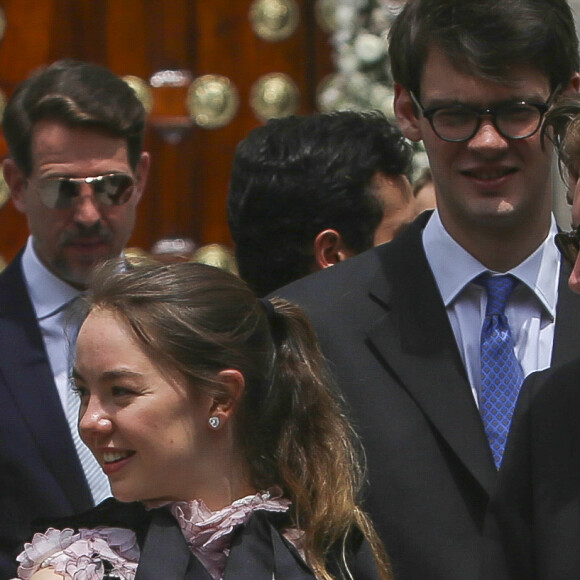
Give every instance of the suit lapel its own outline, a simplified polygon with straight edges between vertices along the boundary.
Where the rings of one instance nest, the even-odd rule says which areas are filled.
[[[424,252],[421,239],[421,231],[426,218],[417,220],[399,239],[381,248],[383,265],[371,286],[370,298],[383,306],[383,318],[368,330],[368,337],[382,363],[408,392],[433,426],[444,439],[452,450],[485,490],[490,493],[494,484],[496,472],[478,411],[476,407],[448,317]]]
[[[272,514],[259,510],[252,515],[247,524],[238,528],[233,537],[230,551],[223,576],[224,580],[273,580],[313,580],[313,575],[297,554],[286,545],[269,519]],[[211,576],[201,563],[191,552],[175,518],[165,509],[159,509],[154,511],[137,569],[135,580],[212,580]]]
[[[34,311],[25,286],[19,256],[3,273],[0,279],[0,352],[0,378],[9,390],[22,423],[26,424],[49,469],[59,482],[75,511],[81,511],[93,504],[92,498],[76,453],[66,418],[60,402]]]
[[[556,323],[552,356],[552,367],[558,367],[565,363],[580,357],[580,295],[571,291],[568,286],[568,281],[571,271],[570,266],[562,260],[560,272],[557,307],[556,312]]]
[[[173,516],[166,509],[159,509],[154,512],[134,580],[212,580],[211,576],[198,559],[193,556],[177,523]]]
[[[314,580],[314,576],[293,547],[289,547],[281,537],[279,532],[271,521],[285,520],[285,515],[270,513],[264,510],[257,510],[252,515],[245,526],[240,527],[233,539],[223,578],[227,580],[289,580]]]

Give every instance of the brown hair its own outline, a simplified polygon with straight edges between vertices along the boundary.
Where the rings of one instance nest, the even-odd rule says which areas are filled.
[[[391,577],[383,550],[368,517],[357,507],[357,499],[363,479],[357,440],[342,410],[310,323],[298,307],[279,298],[268,304],[261,302],[238,277],[217,268],[192,262],[163,265],[147,263],[121,265],[115,260],[97,270],[91,288],[90,307],[109,309],[124,318],[145,350],[163,366],[177,370],[193,387],[213,396],[224,396],[216,373],[234,367],[244,375],[246,387],[235,414],[235,428],[257,490],[280,485],[292,503],[291,514],[292,524],[304,531],[304,548],[307,560],[319,577],[328,580],[334,578],[327,568],[326,557],[330,549],[341,545],[342,571],[349,577],[344,548],[350,535],[362,532],[371,545],[384,580]]]
[[[542,130],[543,136],[548,136],[558,148],[560,169],[564,168],[577,179],[579,177],[580,153],[580,93],[567,93],[559,97],[546,116]]]
[[[42,120],[60,121],[71,127],[84,127],[122,138],[126,141],[130,166],[135,169],[140,159],[145,129],[146,115],[145,110],[132,88],[123,80],[105,67],[87,62],[64,59],[53,63],[48,67],[40,69],[20,84],[10,99],[4,111],[2,125],[10,153],[17,166],[28,176],[32,170],[31,142],[34,125]]]
[[[552,91],[559,85],[566,87],[579,67],[578,42],[572,12],[567,0],[408,0],[389,31],[389,55],[394,81],[421,98],[420,83],[429,52],[434,45],[441,50],[459,71],[502,83],[514,65],[529,66],[541,72],[549,79]]]

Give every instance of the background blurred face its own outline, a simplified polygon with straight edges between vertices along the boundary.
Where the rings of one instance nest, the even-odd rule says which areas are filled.
[[[572,224],[574,228],[580,225],[580,179],[575,179],[572,185],[574,191],[572,209]],[[580,255],[579,255],[569,279],[569,285],[572,291],[580,294]]]
[[[148,166],[148,156],[144,153],[135,173],[129,165],[126,140],[86,128],[73,128],[56,121],[41,121],[35,125],[32,136],[31,149],[33,163],[31,175],[26,178],[18,169],[5,173],[17,209],[26,214],[30,231],[34,239],[34,247],[42,263],[56,275],[74,286],[84,287],[92,269],[97,262],[120,254],[128,241],[134,227],[136,208],[145,185]],[[96,203],[89,184],[82,184],[82,191],[75,205],[68,209],[50,209],[43,204],[35,187],[40,180],[57,177],[90,177],[113,173],[131,175],[136,181],[133,194],[126,204],[118,206],[103,206]]]
[[[407,178],[401,175],[386,175],[379,172],[374,176],[372,186],[373,192],[381,201],[383,205],[383,219],[375,231],[374,238],[374,246],[390,241],[415,218],[416,214],[413,199],[411,186]]]
[[[192,393],[183,380],[169,377],[144,353],[127,324],[112,312],[98,309],[91,313],[82,326],[78,338],[74,377],[81,399],[79,430],[83,440],[91,450],[109,478],[114,496],[123,501],[155,502],[169,500],[191,500],[196,498],[202,482],[214,473],[207,466],[213,455],[208,443],[211,438],[208,423],[212,401],[208,396]]]
[[[474,230],[515,231],[541,242],[547,231],[551,206],[551,148],[542,149],[539,131],[526,139],[516,140],[505,138],[496,130],[489,117],[484,117],[478,131],[469,141],[458,143],[443,142],[433,131],[428,120],[421,115],[415,116],[407,90],[402,89],[397,97],[398,117],[406,135],[414,140],[423,139],[429,158],[437,195],[437,206],[446,229],[460,243],[464,242],[467,233]],[[460,103],[478,108],[491,107],[516,101],[543,103],[550,97],[549,80],[535,68],[513,66],[504,85],[459,72],[439,49],[431,47],[421,81],[421,94],[417,96],[425,109]]]

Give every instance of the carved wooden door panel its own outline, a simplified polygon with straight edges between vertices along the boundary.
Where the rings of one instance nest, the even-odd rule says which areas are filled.
[[[129,75],[151,106],[145,146],[153,155],[150,182],[140,207],[137,226],[131,244],[148,250],[161,237],[176,235],[192,237],[198,244],[230,243],[225,206],[231,162],[236,143],[268,116],[314,112],[316,85],[332,70],[327,35],[317,24],[313,0],[0,0],[6,26],[0,45],[0,87],[6,96],[34,69],[60,58],[78,58],[105,65],[121,76]],[[0,255],[9,261],[26,240],[27,230],[25,219],[7,202],[0,210]],[[5,142],[0,138],[0,156],[6,153]]]

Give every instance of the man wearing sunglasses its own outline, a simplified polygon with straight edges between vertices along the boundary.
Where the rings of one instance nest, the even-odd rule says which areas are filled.
[[[578,90],[578,44],[572,14],[566,0],[408,0],[391,28],[389,53],[395,86],[395,113],[403,133],[413,141],[424,140],[436,190],[437,211],[423,213],[395,240],[274,293],[306,307],[350,407],[366,450],[370,483],[366,505],[385,542],[397,580],[471,580],[478,577],[484,516],[502,458],[515,401],[524,376],[577,356],[577,330],[580,326],[580,300],[567,289],[567,272],[552,241],[557,228],[552,216],[552,150],[542,144],[540,129],[548,107],[558,95]]]
[[[10,153],[2,168],[16,208],[26,215],[30,233],[26,247],[0,276],[0,499],[0,580],[15,576],[15,557],[21,541],[30,539],[32,521],[40,517],[65,515],[86,510],[109,495],[107,479],[79,439],[76,424],[76,400],[71,395],[68,382],[68,340],[64,327],[70,305],[82,292],[94,267],[103,260],[120,255],[132,232],[137,206],[146,183],[150,156],[142,151],[145,122],[145,110],[130,87],[106,68],[82,62],[61,60],[34,74],[16,89],[4,111],[3,128]]]
[[[486,521],[486,548],[482,580],[551,580],[576,578],[580,569],[580,553],[577,549],[580,539],[580,358],[571,363],[530,376],[522,388],[515,412],[504,461]],[[572,207],[573,231],[557,233],[555,242],[572,269],[569,279],[570,289],[580,294],[580,227],[580,95],[575,94],[559,99],[545,122],[559,150],[562,172],[568,179],[573,198]]]

